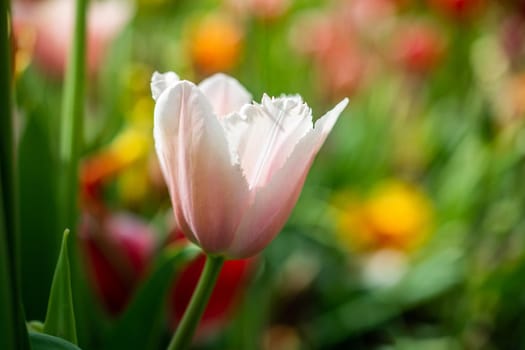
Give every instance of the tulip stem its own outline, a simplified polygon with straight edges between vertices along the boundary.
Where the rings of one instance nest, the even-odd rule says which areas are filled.
[[[190,302],[176,331],[173,336],[167,350],[180,350],[187,349],[190,344],[200,319],[205,309],[225,260],[224,257],[208,255],[206,261],[204,268]]]

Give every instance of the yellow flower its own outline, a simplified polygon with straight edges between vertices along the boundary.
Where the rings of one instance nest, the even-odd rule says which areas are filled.
[[[354,197],[349,197],[338,217],[338,236],[349,248],[368,251],[386,248],[409,251],[419,246],[426,238],[430,229],[432,218],[432,211],[430,201],[419,189],[410,184],[395,180],[393,180],[380,184],[365,200],[360,200]],[[341,204],[341,196],[337,201]]]
[[[121,132],[109,146],[98,153],[90,157],[83,162],[81,173],[83,184],[88,186],[102,182],[115,175],[147,155],[151,147],[151,143],[149,135],[137,129],[129,128]]]

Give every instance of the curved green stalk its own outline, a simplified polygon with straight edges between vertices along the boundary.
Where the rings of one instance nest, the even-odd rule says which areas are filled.
[[[207,256],[206,262],[198,283],[190,302],[176,331],[172,338],[167,350],[182,350],[187,348],[190,344],[201,317],[205,309],[214,287],[217,279],[225,260],[224,257]]]

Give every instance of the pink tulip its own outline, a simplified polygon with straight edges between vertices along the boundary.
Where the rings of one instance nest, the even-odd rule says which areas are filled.
[[[157,153],[171,198],[176,222],[189,239],[200,246],[206,253],[223,255],[229,258],[245,258],[258,253],[274,238],[284,225],[297,200],[309,169],[315,156],[347,103],[346,98],[313,125],[311,110],[298,95],[273,98],[264,95],[261,104],[251,103],[251,96],[238,81],[223,74],[217,74],[196,85],[188,81],[180,81],[174,73],[159,74],[155,73],[152,78],[152,93],[156,103],[154,115],[154,134]]]
[[[21,36],[23,29],[32,28],[36,35],[34,50],[34,59],[39,68],[51,76],[60,77],[64,74],[68,54],[70,49],[74,26],[74,1],[66,0],[49,0],[38,2],[15,2],[14,10],[15,36]],[[118,0],[103,1],[93,1],[90,5],[87,21],[86,44],[86,61],[88,74],[94,75],[101,66],[105,55],[112,41],[126,24],[131,16],[133,9],[129,3]]]

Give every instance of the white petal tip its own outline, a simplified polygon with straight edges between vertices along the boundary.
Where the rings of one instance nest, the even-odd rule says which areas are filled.
[[[319,129],[322,133],[327,134],[330,132],[338,118],[343,111],[349,103],[349,98],[345,98],[339,102],[336,106],[329,111],[322,117],[316,121],[315,125],[315,129]]]
[[[156,71],[152,74],[151,83],[151,89],[153,100],[157,100],[158,98],[164,91],[172,86],[180,80],[179,76],[173,72],[160,73]]]
[[[217,73],[203,80],[198,86],[209,100],[216,114],[222,117],[234,112],[237,112],[244,105],[250,103],[252,96],[243,86],[239,81],[232,77],[223,73]]]

